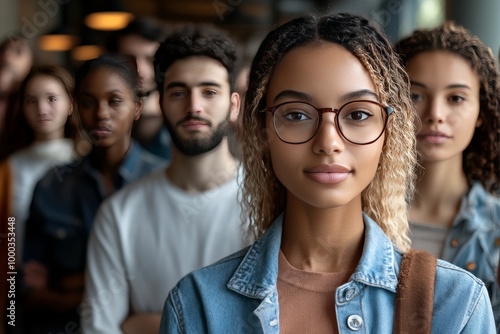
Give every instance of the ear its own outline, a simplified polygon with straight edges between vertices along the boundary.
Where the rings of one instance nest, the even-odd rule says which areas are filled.
[[[480,112],[477,120],[475,124],[475,127],[478,128],[483,124],[483,120],[481,116],[483,114]]]
[[[135,115],[134,116],[134,121],[137,121],[140,117],[141,116],[144,103],[144,102],[143,98],[140,98],[136,103]]]
[[[70,103],[70,109],[69,107],[68,117],[71,116],[74,110],[74,103]]]
[[[234,92],[231,95],[230,117],[230,119],[231,123],[235,123],[237,120],[240,110],[240,97],[238,93]]]

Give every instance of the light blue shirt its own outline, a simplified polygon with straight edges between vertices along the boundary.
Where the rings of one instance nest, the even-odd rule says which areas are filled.
[[[278,217],[263,236],[251,246],[212,265],[193,272],[181,280],[175,288],[171,290],[164,307],[161,324],[160,333],[279,333],[279,310],[277,286],[278,268],[278,254],[280,249],[283,219],[283,215]],[[374,221],[365,215],[365,240],[363,254],[357,267],[347,283],[336,289],[335,306],[339,333],[392,333],[396,289],[398,281],[399,267],[402,255]],[[496,333],[491,306],[483,282],[468,272],[446,262],[438,260],[436,275],[432,333]]]
[[[480,183],[475,183],[462,201],[460,209],[446,238],[441,258],[469,271],[484,282],[490,296],[497,326],[500,326],[500,290],[496,278],[497,270],[500,258],[500,198],[495,197],[487,192]]]

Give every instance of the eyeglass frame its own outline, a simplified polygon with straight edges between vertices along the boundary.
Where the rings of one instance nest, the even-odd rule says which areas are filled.
[[[259,111],[259,113],[270,112],[272,116],[272,120],[274,131],[280,140],[286,143],[291,144],[302,144],[307,142],[313,139],[319,130],[321,126],[323,118],[322,117],[323,113],[332,112],[335,114],[335,126],[342,138],[353,144],[358,145],[368,145],[373,143],[377,141],[382,135],[385,131],[389,117],[394,111],[394,108],[388,105],[385,105],[376,101],[370,100],[352,100],[354,101],[349,101],[344,104],[339,108],[318,108],[310,103],[303,101],[287,101],[279,104]],[[360,144],[352,141],[347,138],[342,131],[339,125],[338,119],[340,111],[347,105],[357,102],[367,102],[375,104],[379,106],[386,113],[387,117],[385,118],[384,125],[380,134],[373,140],[369,142]],[[276,128],[275,117],[275,113],[278,108],[284,105],[293,103],[299,103],[309,105],[317,111],[319,117],[319,121],[315,131],[312,136],[308,139],[304,141],[300,142],[290,142],[283,139],[278,132]]]

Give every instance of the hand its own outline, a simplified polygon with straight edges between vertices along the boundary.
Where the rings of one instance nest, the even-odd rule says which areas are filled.
[[[36,261],[30,261],[25,264],[23,269],[24,279],[24,284],[29,288],[37,290],[44,289],[48,288],[48,270],[46,266]]]

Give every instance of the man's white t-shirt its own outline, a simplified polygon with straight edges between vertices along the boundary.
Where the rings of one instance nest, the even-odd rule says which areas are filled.
[[[165,169],[154,173],[123,189],[104,202],[95,219],[89,242],[87,263],[85,297],[80,312],[84,333],[121,333],[120,325],[132,313],[161,313],[168,293],[183,276],[194,270],[212,263],[248,245],[245,236],[245,227],[241,221],[241,209],[238,199],[239,186],[237,178],[204,192],[195,194],[185,192],[171,183],[166,176]]]

